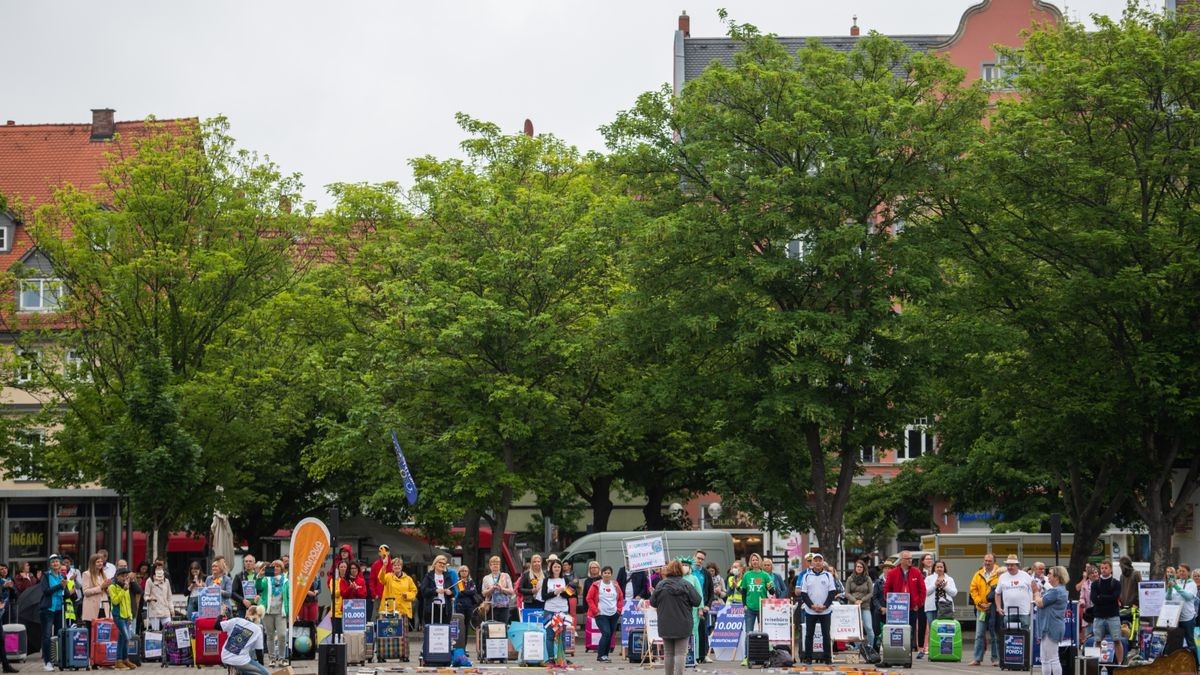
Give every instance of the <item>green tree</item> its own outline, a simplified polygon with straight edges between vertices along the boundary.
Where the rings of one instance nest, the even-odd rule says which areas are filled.
[[[1131,3],[1120,22],[1100,17],[1092,33],[1076,22],[1034,32],[1023,49],[1010,53],[1017,99],[1001,102],[986,144],[973,154],[972,191],[946,206],[934,236],[953,245],[955,279],[966,308],[1005,335],[1001,348],[974,360],[994,359],[1004,378],[988,401],[998,406],[989,425],[997,443],[1016,449],[1012,463],[1035,458],[1045,464],[1049,486],[1066,502],[1079,538],[1090,542],[1125,494],[1151,533],[1153,575],[1159,575],[1168,561],[1174,524],[1195,493],[1200,466],[1196,443],[1200,344],[1194,327],[1200,315],[1200,222],[1197,212],[1200,126],[1196,124],[1200,87],[1200,37],[1182,21],[1149,13]]]
[[[222,118],[202,124],[154,125],[146,136],[116,142],[98,194],[63,185],[51,203],[39,208],[30,233],[62,287],[61,312],[13,326],[21,343],[54,345],[61,355],[74,351],[75,360],[41,361],[39,378],[29,386],[49,393],[35,424],[60,426],[38,468],[51,484],[72,484],[96,478],[130,498],[138,522],[156,533],[179,526],[205,524],[214,506],[235,511],[269,486],[256,477],[254,466],[288,434],[289,416],[278,414],[281,406],[248,397],[254,390],[237,386],[274,376],[271,372],[247,371],[237,356],[271,348],[271,336],[244,330],[247,317],[291,288],[303,269],[304,257],[293,248],[293,239],[302,232],[306,215],[280,206],[300,203],[298,178],[282,175],[274,165],[236,147]]]
[[[919,355],[909,347],[901,305],[920,293],[929,284],[906,265],[906,246],[892,232],[939,189],[941,175],[956,163],[978,132],[984,97],[978,88],[962,86],[962,74],[934,55],[909,53],[901,44],[875,34],[858,41],[848,54],[812,44],[790,55],[771,37],[759,35],[752,27],[732,25],[731,35],[744,43],[732,68],[712,65],[673,101],[668,92],[645,95],[607,130],[611,145],[626,156],[627,169],[680,208],[657,219],[638,244],[644,246],[634,267],[637,289],[663,329],[655,348],[677,360],[682,353],[702,356],[679,360],[708,379],[705,425],[714,438],[710,457],[722,466],[717,480],[726,499],[752,514],[770,513],[794,529],[815,528],[825,555],[839,555],[845,511],[863,447],[884,444],[914,415],[912,390],[920,379]]]

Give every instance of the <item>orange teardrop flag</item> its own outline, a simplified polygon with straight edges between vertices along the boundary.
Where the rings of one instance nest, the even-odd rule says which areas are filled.
[[[317,518],[305,518],[298,523],[293,530],[289,549],[290,561],[289,581],[291,622],[295,622],[308,591],[314,580],[319,577],[330,549],[330,534],[325,524]]]

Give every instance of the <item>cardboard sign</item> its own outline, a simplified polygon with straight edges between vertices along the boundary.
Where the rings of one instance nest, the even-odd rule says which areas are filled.
[[[909,624],[910,601],[910,597],[908,593],[888,593],[886,597],[886,623],[896,625],[905,624]]]
[[[647,607],[643,610],[645,617],[645,625],[647,641],[651,644],[661,641],[661,637],[659,633],[658,620],[658,614],[656,609],[652,607]]]
[[[201,632],[202,638],[202,653],[206,656],[218,656],[220,649],[220,631],[206,631]]]
[[[430,624],[425,627],[429,647],[428,651],[432,654],[446,654],[451,652],[451,642],[450,629],[449,625],[443,624]]]
[[[834,604],[832,608],[830,633],[835,641],[862,640],[861,613],[861,608],[857,605]]]
[[[1166,586],[1164,581],[1143,581],[1139,583],[1138,595],[1139,593],[1139,615],[1149,617],[1158,617],[1165,600]]]
[[[190,632],[187,626],[183,626],[175,629],[174,633],[176,642],[176,645],[182,648],[190,644]]]
[[[366,599],[343,599],[342,606],[343,630],[347,632],[364,632],[366,629],[367,618],[366,603]]]
[[[1181,615],[1182,605],[1176,602],[1166,603],[1162,606],[1156,626],[1162,628],[1173,628],[1178,627]]]
[[[485,658],[491,660],[506,660],[508,657],[508,642],[507,638],[487,638],[485,641]]]
[[[545,634],[540,631],[526,631],[523,635],[521,654],[521,660],[528,662],[540,662],[545,660]]]
[[[95,638],[97,642],[107,642],[112,641],[116,638],[113,634],[114,623],[108,621],[100,621],[95,624]]]
[[[253,600],[258,597],[256,585],[254,581],[247,580],[242,582],[242,594],[245,599]]]
[[[160,658],[163,654],[163,637],[161,632],[151,631],[147,631],[144,635],[144,646],[143,650],[145,658]]]
[[[736,649],[744,631],[745,609],[743,605],[735,603],[722,606],[716,613],[714,627],[710,637],[710,644],[713,649]]]
[[[667,561],[667,553],[662,536],[624,541],[626,556],[628,560],[627,571],[632,572],[655,569],[664,566]]]
[[[791,620],[792,614],[790,603],[787,599],[764,598],[761,602],[760,609],[760,614],[762,621],[762,630],[767,634],[770,643],[791,642],[792,628]]]
[[[622,646],[628,647],[631,634],[636,632],[641,633],[644,629],[644,614],[640,609],[638,600],[626,600],[621,614],[620,623],[620,642]]]
[[[199,616],[205,618],[216,618],[220,616],[222,603],[221,588],[209,586],[201,590],[198,598]]]
[[[1029,646],[1027,642],[1025,633],[1010,633],[1003,635],[1003,647],[1002,660],[1004,664],[1012,666],[1023,667],[1025,663],[1025,655]]]

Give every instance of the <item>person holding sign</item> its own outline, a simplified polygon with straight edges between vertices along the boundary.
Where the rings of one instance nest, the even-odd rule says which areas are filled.
[[[683,579],[684,572],[682,564],[677,560],[669,562],[663,569],[664,578],[653,590],[649,604],[658,611],[658,633],[664,644],[665,670],[668,675],[683,675],[688,647],[688,641],[693,629],[693,610],[700,606],[701,598],[694,586]]]
[[[272,667],[287,659],[287,612],[286,608],[290,609],[290,586],[281,560],[276,560],[269,566],[264,566],[263,575],[256,580],[256,594],[260,620],[265,621],[265,640],[269,645],[269,651]]]
[[[264,645],[263,631],[260,625],[262,609],[260,605],[253,605],[245,610],[245,618],[232,618],[222,622],[221,629],[229,635],[221,652],[221,663],[247,675],[269,675],[268,669],[253,657],[256,650],[262,650]]]
[[[227,615],[232,614],[232,580],[225,572],[224,566],[220,560],[214,560],[211,566],[211,574],[205,579],[205,587],[215,587],[220,589],[222,608],[223,613]]]
[[[806,610],[804,614],[805,626],[804,661],[807,665],[813,661],[813,644],[815,629],[819,624],[822,634],[822,657],[820,662],[828,665],[832,663],[831,648],[832,642],[830,630],[831,626],[831,606],[838,591],[836,583],[832,575],[825,569],[823,555],[819,553],[814,553],[811,567],[802,579],[800,589],[800,598]]]
[[[1038,624],[1042,675],[1062,675],[1062,668],[1059,658],[1059,643],[1063,638],[1065,631],[1065,613],[1068,603],[1068,597],[1065,586],[1068,580],[1068,571],[1063,567],[1057,566],[1050,569],[1046,578],[1050,588],[1043,589],[1040,585],[1033,588],[1033,601],[1039,609]]]

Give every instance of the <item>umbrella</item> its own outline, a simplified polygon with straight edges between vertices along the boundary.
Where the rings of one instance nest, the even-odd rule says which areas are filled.
[[[39,623],[38,608],[44,595],[43,587],[39,583],[29,587],[19,595],[17,603],[17,616],[19,622],[28,624]]]
[[[235,569],[234,559],[235,549],[232,530],[228,517],[218,511],[214,511],[210,532],[210,537],[211,550],[214,557],[223,556],[231,572]]]

